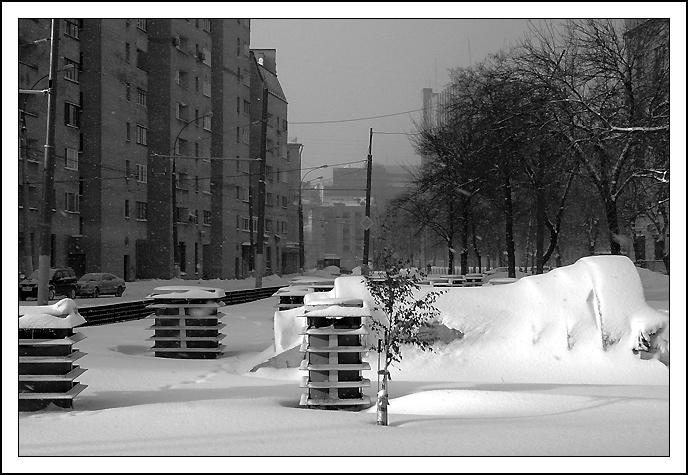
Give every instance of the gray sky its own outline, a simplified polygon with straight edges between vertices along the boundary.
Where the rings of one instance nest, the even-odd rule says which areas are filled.
[[[414,132],[413,120],[421,118],[422,89],[428,86],[440,91],[449,81],[448,69],[472,65],[521,38],[528,27],[525,19],[253,19],[251,27],[251,48],[276,48],[278,77],[288,99],[289,140],[296,138],[303,144],[303,169],[324,164],[331,165],[365,159],[368,153],[369,131],[373,129],[373,162],[383,164],[418,164],[419,160],[404,133]],[[351,120],[382,116],[396,114],[389,117],[361,120]],[[304,122],[335,122],[305,124]],[[329,176],[328,170],[323,170],[323,175]]]

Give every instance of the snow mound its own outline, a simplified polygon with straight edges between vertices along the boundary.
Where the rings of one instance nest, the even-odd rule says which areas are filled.
[[[79,314],[77,304],[72,299],[66,298],[51,305],[41,306],[19,306],[19,329],[55,328],[73,328],[86,322],[86,320]]]
[[[403,359],[397,372],[392,368],[393,379],[430,381],[553,382],[640,384],[668,384],[668,367],[654,359],[642,359],[633,351],[653,348],[668,361],[669,343],[669,316],[647,305],[637,268],[625,256],[595,256],[581,259],[572,265],[555,269],[545,274],[525,277],[507,285],[447,289],[435,302],[441,313],[440,323],[463,334],[463,338],[446,344],[436,343],[433,352],[423,352],[413,347],[405,347],[402,352]],[[337,277],[333,291],[307,294],[304,299],[307,305],[325,304],[342,299],[362,299],[370,303],[372,299],[361,276]],[[277,353],[291,349],[302,342],[303,321],[301,308],[275,313],[275,349]],[[425,287],[418,291],[419,296],[434,289]],[[379,312],[372,312],[373,317],[379,318]],[[368,357],[376,358],[372,351]]]

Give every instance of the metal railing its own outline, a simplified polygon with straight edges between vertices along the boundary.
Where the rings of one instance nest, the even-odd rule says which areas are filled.
[[[84,307],[79,307],[79,312],[87,321],[80,326],[94,326],[121,322],[145,318],[155,312],[147,307],[153,302],[152,298],[143,300]],[[270,297],[281,287],[267,287],[255,289],[240,290],[227,292],[225,297],[219,299],[227,305],[233,305],[255,301]]]

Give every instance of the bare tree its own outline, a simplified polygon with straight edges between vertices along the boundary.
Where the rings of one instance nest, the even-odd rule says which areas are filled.
[[[562,34],[557,33],[551,23],[531,28],[531,34],[522,43],[522,53],[518,58],[518,63],[526,78],[534,84],[547,88],[553,97],[550,103],[562,136],[568,143],[585,169],[601,198],[607,222],[611,254],[620,254],[618,203],[621,196],[635,177],[636,171],[647,167],[647,151],[652,144],[664,140],[669,131],[668,97],[668,73],[669,21],[654,21],[642,28],[628,28],[614,20],[567,20]],[[652,80],[648,81],[645,57],[650,51],[654,54]]]

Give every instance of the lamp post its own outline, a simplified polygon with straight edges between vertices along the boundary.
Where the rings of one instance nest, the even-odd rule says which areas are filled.
[[[49,277],[51,250],[51,231],[52,217],[55,147],[54,143],[55,137],[55,124],[57,100],[57,80],[56,82],[59,38],[59,19],[51,19],[51,43],[48,94],[48,102],[46,130],[46,141],[44,149],[43,188],[43,201],[41,209],[40,236],[39,268],[37,298],[37,305],[44,305],[48,304],[49,288]]]
[[[301,180],[299,190],[299,249],[300,271],[302,275],[305,265],[305,256],[304,233],[303,211],[302,198],[302,194],[304,186],[312,181],[318,180],[324,178],[321,176],[308,181],[304,181],[307,175],[312,172],[319,169],[327,168],[329,166],[325,164],[312,169],[305,173]]]
[[[172,237],[174,261],[174,270],[173,268],[174,277],[179,278],[180,276],[180,269],[178,241],[178,235],[176,209],[176,166],[177,144],[181,134],[189,125],[207,117],[212,117],[212,111],[187,122],[181,129],[180,129],[175,138],[173,145],[171,183],[171,194],[172,208],[171,212],[172,218]]]

